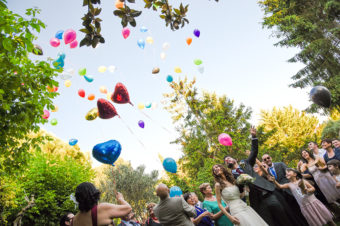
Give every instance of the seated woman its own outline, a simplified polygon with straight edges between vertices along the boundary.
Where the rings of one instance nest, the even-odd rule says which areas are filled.
[[[74,217],[72,223],[73,226],[96,226],[113,224],[113,218],[121,217],[127,215],[132,210],[130,205],[125,201],[123,196],[120,192],[116,193],[116,199],[120,205],[116,205],[108,203],[98,203],[100,197],[100,193],[93,184],[88,182],[84,182],[77,186],[75,194],[76,200],[79,204],[79,211]]]
[[[197,206],[195,206],[195,201],[191,194],[192,193],[185,193],[183,196],[184,200],[190,205],[195,207],[197,214],[197,216],[196,217],[191,219],[194,224],[200,226],[213,226],[214,224],[212,220],[211,221],[212,216],[213,215],[209,212]]]

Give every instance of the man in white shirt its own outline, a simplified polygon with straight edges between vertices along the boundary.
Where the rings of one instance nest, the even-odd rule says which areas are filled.
[[[324,158],[323,157],[326,152],[327,151],[323,149],[319,149],[317,143],[312,141],[308,143],[308,149],[313,152],[314,157],[319,156],[320,158]]]

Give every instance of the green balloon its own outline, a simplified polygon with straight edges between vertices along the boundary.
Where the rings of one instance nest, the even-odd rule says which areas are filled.
[[[55,126],[56,125],[58,124],[57,118],[56,120],[55,118],[50,121],[51,125]]]
[[[79,68],[78,74],[82,76],[84,76],[86,73],[86,68],[81,68],[80,70]]]
[[[195,65],[201,65],[202,64],[202,60],[200,59],[195,59],[194,62]]]

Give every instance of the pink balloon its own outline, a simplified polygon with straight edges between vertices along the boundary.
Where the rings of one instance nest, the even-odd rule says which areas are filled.
[[[58,47],[60,44],[60,40],[56,38],[51,38],[50,41],[51,46],[56,47]]]
[[[66,44],[70,43],[76,39],[76,32],[74,30],[70,29],[69,29],[65,31],[64,34],[64,40],[65,44]]]
[[[219,135],[218,138],[218,139],[220,143],[221,144],[225,146],[232,146],[232,138],[227,134],[225,133],[223,133]]]
[[[50,115],[49,111],[47,110],[43,110],[44,113],[42,117],[44,118],[42,119],[48,119]]]
[[[78,45],[78,41],[76,40],[72,41],[70,44],[70,48],[76,48]]]
[[[126,27],[124,29],[123,27],[122,34],[124,38],[124,39],[128,38],[128,37],[130,34],[130,29]]]

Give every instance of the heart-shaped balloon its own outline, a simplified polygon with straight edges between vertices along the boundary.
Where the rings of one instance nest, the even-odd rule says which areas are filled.
[[[78,91],[78,95],[83,98],[85,97],[85,91],[83,89],[79,89]]]
[[[85,119],[89,121],[95,120],[98,116],[98,108],[93,108],[86,114]]]
[[[94,78],[92,76],[88,75],[84,75],[85,80],[88,82],[93,82]]]
[[[72,41],[70,44],[70,48],[76,48],[78,45],[78,41],[76,40]]]
[[[177,165],[175,160],[171,158],[166,158],[165,160],[164,158],[163,165],[164,169],[169,172],[172,173],[176,173],[177,171]]]
[[[118,141],[114,140],[109,140],[109,141],[102,143],[100,143],[94,146],[92,152],[93,157],[97,160],[102,163],[107,164],[113,165],[120,155],[121,151],[121,145]]]
[[[112,94],[111,99],[114,102],[118,104],[122,104],[131,103],[129,104],[133,105],[130,101],[129,94],[125,85],[121,83],[117,83],[115,87],[114,93]]]
[[[97,101],[97,105],[99,114],[99,117],[102,119],[108,119],[112,118],[117,115],[119,116],[115,108],[112,103],[111,103],[105,99],[101,98],[100,97]]]
[[[180,197],[182,195],[182,191],[178,186],[174,186],[170,188],[170,195],[171,199],[173,197]]]
[[[218,136],[218,140],[220,143],[221,144],[225,146],[232,146],[232,138],[228,135],[229,134],[223,133]]]
[[[64,34],[64,40],[65,44],[66,44],[70,43],[76,39],[76,32],[74,30],[70,29],[69,29],[65,31]]]
[[[124,38],[125,39],[129,37],[130,33],[130,29],[126,27],[124,29],[123,27],[122,34]]]
[[[69,145],[72,146],[76,145],[78,141],[79,140],[73,138],[69,140]]]
[[[201,65],[202,64],[202,60],[200,59],[195,59],[194,62],[195,65]]]
[[[193,32],[196,37],[200,37],[200,30],[196,29],[195,28],[194,32]]]
[[[143,120],[139,120],[138,123],[138,124],[140,128],[144,128],[145,126],[145,124]]]
[[[56,32],[55,37],[56,38],[61,40],[63,37],[63,35],[64,31],[62,30],[60,30]]]
[[[142,49],[144,49],[145,45],[145,41],[143,39],[139,39],[137,42],[138,46]]]
[[[327,108],[329,108],[331,104],[331,95],[329,91],[326,87],[322,86],[314,86],[310,92],[310,97],[313,102],[318,105]]]

